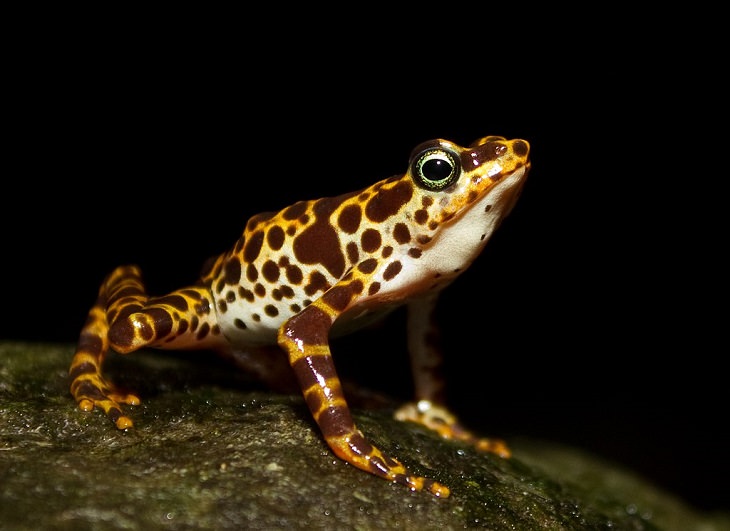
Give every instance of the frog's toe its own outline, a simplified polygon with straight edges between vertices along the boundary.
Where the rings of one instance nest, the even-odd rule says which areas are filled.
[[[138,405],[142,402],[137,395],[129,393],[122,393],[116,390],[102,378],[95,375],[87,378],[79,377],[71,385],[72,393],[77,402],[79,409],[86,412],[90,412],[96,407],[102,409],[109,419],[115,424],[118,429],[127,429],[133,426],[132,420],[124,414],[121,408],[121,404]]]
[[[396,411],[395,418],[399,420],[414,422],[436,432],[443,438],[458,440],[471,444],[479,450],[493,453],[504,458],[511,458],[511,452],[504,441],[498,439],[478,438],[460,424],[455,417],[444,407],[425,400],[419,402],[406,404]]]
[[[106,396],[113,401],[129,405],[137,406],[141,404],[141,400],[137,395],[129,393],[125,393],[111,392]]]
[[[512,454],[511,451],[505,442],[499,439],[480,438],[475,440],[474,446],[479,450],[493,453],[503,458],[510,458]]]
[[[424,490],[432,494],[437,497],[446,498],[450,496],[450,489],[446,486],[433,480],[427,478],[416,476],[409,476],[401,475],[396,480],[396,482],[401,483],[407,486],[412,490],[416,491],[420,491]]]

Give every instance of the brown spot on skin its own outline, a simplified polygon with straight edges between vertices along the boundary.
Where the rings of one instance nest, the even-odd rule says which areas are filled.
[[[154,320],[154,338],[161,338],[167,336],[171,331],[173,323],[173,319],[168,311],[158,308],[150,308],[145,312]]]
[[[414,219],[417,223],[421,225],[425,224],[428,220],[428,214],[427,210],[423,209],[418,209],[414,214]]]
[[[317,421],[325,437],[340,437],[354,430],[354,424],[349,409],[343,406],[329,407],[320,413]]]
[[[368,219],[377,223],[382,222],[388,218],[397,214],[403,206],[409,202],[413,194],[413,187],[411,183],[405,180],[402,180],[389,189],[382,188],[372,197],[367,201],[365,209],[365,214]]]
[[[357,266],[359,271],[363,273],[368,274],[372,273],[375,269],[378,262],[375,258],[371,258],[364,261]]]
[[[492,209],[493,205],[491,204],[487,204],[484,210],[485,213],[489,212]]]
[[[248,237],[244,250],[243,257],[245,262],[249,264],[257,258],[261,250],[264,239],[264,231],[256,231]]]
[[[309,284],[305,286],[304,290],[307,295],[313,295],[319,291],[326,291],[330,286],[327,281],[326,277],[318,271],[315,271],[310,274]]]
[[[248,264],[246,272],[246,277],[248,281],[253,282],[257,280],[258,278],[258,271],[254,264]]]
[[[475,191],[470,191],[466,199],[467,203],[471,203],[475,201],[477,199],[478,195]]]
[[[254,293],[259,297],[264,297],[266,294],[266,290],[265,288],[262,284],[258,283],[254,286]]]
[[[251,291],[245,288],[241,287],[239,287],[239,296],[248,301],[249,302],[253,302],[255,299],[254,293]]]
[[[408,250],[408,255],[413,258],[420,258],[422,254],[422,250],[418,248],[412,248]]]
[[[227,285],[235,285],[239,283],[241,276],[241,264],[239,259],[237,256],[233,256],[227,260],[224,267],[224,279]]]
[[[285,235],[283,229],[277,225],[273,225],[267,233],[267,242],[269,247],[273,250],[279,250],[283,245],[285,239]]]
[[[294,295],[294,291],[290,286],[286,285],[281,285],[280,288],[282,295],[287,298],[292,298]]]
[[[381,284],[378,282],[374,282],[372,283],[371,283],[368,289],[368,295],[371,296],[375,295],[380,290]]]
[[[383,274],[383,278],[387,281],[391,280],[401,272],[402,266],[401,262],[396,260],[388,265],[385,270]]]
[[[107,337],[112,345],[129,346],[134,338],[135,329],[129,321],[125,320],[121,320],[112,324],[107,333]],[[147,339],[152,337],[152,332],[148,327],[140,328],[140,334]]]
[[[81,334],[78,345],[78,350],[83,350],[89,353],[94,354],[100,354],[103,348],[103,344],[101,338],[94,334],[84,332]]]
[[[246,225],[246,231],[252,232],[256,229],[258,225],[270,219],[276,215],[276,212],[262,212],[255,215],[250,218]]]
[[[218,325],[214,325],[211,330],[212,335],[220,335],[221,333],[220,328]]]
[[[507,149],[507,146],[501,142],[492,140],[478,146],[474,147],[474,149],[465,151],[462,155],[461,161],[463,167],[470,167],[474,164],[478,165],[491,160],[495,160],[504,154]]]
[[[211,308],[210,307],[209,301],[206,299],[202,299],[200,300],[199,300],[194,309],[196,313],[196,314],[201,315],[210,313]]]
[[[315,201],[312,206],[316,221],[295,238],[293,248],[295,256],[300,263],[309,264],[321,264],[335,278],[340,278],[345,269],[345,260],[341,248],[338,234],[334,227],[329,223],[329,218],[333,212],[347,196],[341,196],[334,198],[325,198]]]
[[[261,318],[259,314],[255,313],[253,314],[252,315],[252,319],[256,322],[260,322],[261,320]]]
[[[286,266],[286,276],[288,281],[294,285],[298,285],[302,283],[303,279],[303,275],[302,271],[298,266],[294,265]]]
[[[226,300],[228,303],[232,303],[235,302],[236,298],[236,296],[234,292],[233,291],[229,291],[226,295]]]
[[[356,243],[352,242],[347,244],[346,249],[347,257],[350,263],[357,263],[359,259],[359,251]]]
[[[293,205],[289,206],[282,213],[283,219],[291,221],[296,219],[306,212],[307,208],[307,202],[303,201],[299,201]]]
[[[322,296],[322,300],[333,309],[339,312],[344,311],[348,306],[354,295],[350,286],[348,285],[338,285],[333,287]]]
[[[240,254],[245,244],[245,235],[242,235],[236,242],[231,253],[235,255]]]
[[[204,299],[199,290],[195,289],[183,289],[178,292],[192,299],[198,300],[199,301]]]
[[[289,319],[285,326],[284,335],[295,340],[300,340],[303,346],[320,345],[324,345],[328,344],[328,335],[331,324],[331,319],[327,313],[315,306],[308,306],[305,310],[301,312]]]
[[[204,339],[208,335],[210,331],[210,327],[208,323],[203,323],[198,332],[196,336],[197,339],[200,340]]]
[[[191,320],[190,328],[191,332],[194,332],[198,327],[200,323],[199,319],[197,316],[193,316],[193,318]]]
[[[294,313],[297,313],[301,311],[301,307],[297,304],[293,304],[290,306],[290,310]]]
[[[73,367],[69,372],[69,379],[74,380],[78,377],[84,374],[95,374],[97,371],[97,366],[89,362],[85,362],[80,364]]]
[[[363,251],[368,253],[372,253],[379,249],[382,242],[382,238],[379,231],[375,229],[369,228],[362,233],[361,238],[361,246]]]
[[[362,216],[362,213],[359,205],[348,205],[343,208],[338,217],[337,222],[339,228],[345,233],[352,234],[356,232],[360,224]]]
[[[366,455],[368,455],[372,453],[374,449],[372,445],[361,435],[355,432],[350,438],[350,445],[358,450],[359,453]]]
[[[215,292],[218,293],[222,293],[223,289],[226,287],[225,280],[221,278],[216,282],[215,287]]]
[[[134,297],[142,295],[143,296],[144,294],[142,290],[135,286],[126,286],[120,289],[115,289],[111,290],[115,299],[121,299],[127,297],[134,299]]]
[[[426,208],[427,208],[432,205],[434,201],[432,197],[428,196],[424,196],[422,199],[422,206]]]
[[[408,226],[404,223],[397,223],[393,230],[393,236],[398,244],[404,244],[409,242],[411,238],[410,233]]]
[[[428,227],[429,227],[430,230],[436,230],[438,227],[438,223],[435,221],[431,221],[433,222],[430,222]]]
[[[393,248],[391,246],[387,246],[383,248],[382,255],[383,258],[388,258],[392,253],[393,252]]]
[[[527,156],[528,151],[528,147],[526,143],[520,140],[513,142],[512,147],[515,154],[521,157]]]
[[[303,274],[301,269],[297,266],[291,264],[288,257],[284,256],[279,261],[279,265],[285,269],[286,276],[288,281],[294,285],[298,285],[302,282],[303,278]]]
[[[274,262],[270,260],[268,260],[263,264],[261,272],[264,278],[271,283],[275,282],[279,279],[280,271],[279,266]]]
[[[267,315],[271,317],[275,317],[279,314],[279,310],[273,305],[266,305],[264,309],[264,311]]]
[[[317,412],[323,407],[324,403],[321,393],[315,391],[309,392],[304,395],[305,401],[308,407],[311,412]]]
[[[274,300],[278,301],[282,300],[283,296],[282,291],[278,288],[274,288],[271,293],[271,294],[274,299]]]
[[[293,236],[295,235],[297,231],[297,227],[295,225],[291,225],[287,228],[286,233],[289,236]]]
[[[234,320],[234,326],[239,329],[243,330],[247,329],[247,326],[246,325],[241,319],[237,318],[235,319]]]
[[[225,313],[227,310],[227,305],[225,301],[221,300],[219,300],[218,303],[218,308],[220,312],[221,313]]]

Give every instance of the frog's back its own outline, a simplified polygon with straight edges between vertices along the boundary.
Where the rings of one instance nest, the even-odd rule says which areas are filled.
[[[296,203],[277,213],[260,214],[250,219],[242,235],[232,249],[216,259],[204,273],[204,282],[210,286],[223,333],[233,342],[244,344],[274,343],[278,329],[283,323],[329,291],[355,268],[367,279],[359,290],[357,303],[337,318],[340,325],[353,316],[368,324],[372,313],[381,314],[427,291],[441,289],[472,262],[513,203],[501,200],[500,194],[480,194],[475,182],[463,177],[445,186],[428,186],[411,172],[388,178],[362,190],[341,195]],[[483,163],[503,149],[516,150],[513,160],[516,167],[523,162],[524,143],[493,139],[466,153],[454,152],[452,162],[466,168],[476,160]],[[453,143],[437,140],[423,144],[414,150],[415,154],[437,150],[428,160],[440,162],[446,149],[457,150]],[[521,186],[524,164],[521,171],[511,176],[513,182],[494,182],[494,186]],[[327,297],[335,302],[339,294],[336,290]],[[481,173],[478,178],[488,181],[489,177]]]

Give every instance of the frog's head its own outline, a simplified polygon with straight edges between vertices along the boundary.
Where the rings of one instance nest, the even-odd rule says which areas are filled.
[[[490,200],[486,206],[504,217],[513,207],[530,167],[529,156],[529,144],[522,139],[510,140],[497,136],[488,136],[479,139],[465,148],[446,140],[438,139],[422,143],[413,150],[410,159],[408,174],[420,190],[422,196],[435,199],[436,208],[429,210],[429,223],[434,227],[462,214],[488,195]]]
[[[449,262],[469,262],[483,246],[504,217],[512,210],[524,183],[530,167],[528,142],[520,139],[509,140],[498,136],[486,136],[464,148],[442,138],[422,143],[413,150],[406,177],[415,184],[415,201],[410,202],[417,210],[410,212],[414,219],[424,230],[420,239],[432,252],[445,258],[451,254]]]

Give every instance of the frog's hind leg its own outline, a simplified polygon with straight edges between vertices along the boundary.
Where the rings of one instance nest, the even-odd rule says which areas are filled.
[[[101,408],[120,430],[132,427],[132,420],[123,414],[120,404],[138,405],[140,401],[136,395],[119,392],[102,376],[102,363],[110,347],[123,355],[145,347],[168,348],[183,348],[193,345],[203,348],[214,345],[219,338],[220,333],[215,323],[215,314],[208,291],[202,287],[192,287],[174,292],[164,297],[149,298],[142,283],[140,270],[135,266],[119,266],[103,282],[96,301],[90,311],[81,332],[77,348],[70,367],[69,374],[71,380],[70,389],[80,409],[90,412],[95,407]]]
[[[132,421],[122,413],[120,403],[137,405],[141,402],[136,395],[120,393],[102,376],[102,364],[109,347],[108,331],[110,319],[115,319],[122,311],[126,314],[142,308],[147,299],[138,269],[133,266],[116,268],[105,280],[99,290],[98,296],[89,313],[80,335],[76,351],[70,366],[69,375],[71,380],[70,389],[80,409],[90,411],[99,406],[120,430],[133,426]]]

